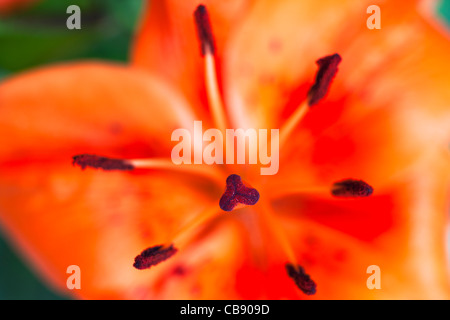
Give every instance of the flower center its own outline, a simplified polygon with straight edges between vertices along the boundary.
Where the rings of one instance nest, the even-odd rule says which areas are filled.
[[[193,173],[204,178],[210,179],[221,185],[225,182],[226,188],[217,205],[206,209],[200,214],[170,236],[164,244],[150,247],[141,252],[135,259],[133,266],[138,269],[147,269],[160,263],[172,257],[178,250],[174,247],[174,243],[178,245],[183,237],[200,225],[217,216],[221,210],[228,212],[247,206],[256,205],[255,209],[266,222],[288,260],[285,265],[287,274],[302,292],[308,295],[315,294],[316,290],[316,284],[305,271],[303,267],[297,263],[296,256],[282,227],[271,207],[269,199],[260,199],[260,195],[257,190],[246,185],[239,175],[233,173],[226,178],[226,174],[219,166],[180,164],[175,165],[170,159],[114,159],[96,155],[82,154],[73,157],[73,164],[80,166],[83,170],[87,167],[106,170],[120,170],[125,171],[146,168],[177,171],[181,173]],[[209,106],[214,123],[220,131],[226,132],[227,120],[222,98],[219,92],[215,61],[216,48],[208,11],[204,5],[199,5],[195,11],[194,16],[200,47],[200,54],[204,58],[205,80]],[[318,70],[316,74],[314,83],[308,92],[307,97],[285,122],[280,129],[280,145],[284,144],[310,108],[318,104],[326,95],[333,79],[336,75],[341,58],[337,53],[317,60]],[[365,197],[370,196],[373,192],[373,188],[363,180],[346,179],[334,183],[329,190],[333,196],[346,198]],[[268,196],[276,197],[276,189],[273,194]]]
[[[374,189],[370,185],[361,180],[348,179],[340,181],[334,183],[331,192],[333,196],[340,197],[366,197],[372,195]]]

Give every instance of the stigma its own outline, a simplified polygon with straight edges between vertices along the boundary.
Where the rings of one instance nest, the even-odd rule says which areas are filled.
[[[258,201],[260,196],[258,191],[256,189],[248,187],[244,185],[240,176],[236,174],[233,174],[227,177],[226,184],[226,189],[219,202],[220,208],[225,211],[231,211],[240,207],[248,205],[255,205]]]
[[[316,73],[314,83],[310,88],[305,99],[295,110],[284,123],[280,131],[280,145],[284,145],[288,138],[310,109],[313,106],[317,104],[325,97],[329,90],[332,82],[338,71],[338,66],[342,60],[341,56],[336,53],[335,54],[326,56],[317,60],[316,63],[319,67]]]

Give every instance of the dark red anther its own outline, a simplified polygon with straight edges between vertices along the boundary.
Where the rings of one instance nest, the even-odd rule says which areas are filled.
[[[339,54],[335,54],[328,56],[324,57],[316,61],[316,63],[319,67],[319,68],[316,74],[315,81],[314,85],[310,89],[308,93],[308,104],[310,107],[317,104],[327,93],[332,81],[336,74],[338,70],[338,66],[342,59]]]
[[[286,263],[286,270],[288,274],[288,276],[292,278],[299,289],[304,293],[308,295],[312,295],[316,293],[316,283],[311,279],[309,275],[305,273],[304,268],[298,265],[296,266],[290,263]]]
[[[158,264],[161,262],[166,260],[175,254],[178,250],[171,245],[167,247],[167,246],[160,245],[152,247],[146,249],[139,255],[135,257],[135,261],[133,265],[136,269],[140,269],[141,270],[150,268],[150,267]]]
[[[368,184],[362,180],[347,179],[340,181],[334,183],[331,192],[333,196],[338,197],[354,197],[352,198],[361,197],[367,197],[373,194],[373,188]]]
[[[215,43],[210,21],[208,11],[204,5],[199,5],[194,13],[195,22],[197,30],[197,35],[200,43],[201,55],[203,56],[208,52],[214,55],[215,51]]]
[[[232,174],[227,178],[226,183],[226,190],[219,201],[219,205],[222,210],[227,211],[232,211],[236,206],[240,204],[245,205],[253,205],[257,203],[259,199],[260,195],[256,189],[247,187],[243,184],[240,175]]]
[[[73,165],[79,165],[83,170],[87,167],[98,168],[108,171],[113,170],[133,170],[134,166],[130,163],[125,160],[119,159],[112,159],[110,158],[87,154],[83,154],[81,155],[77,155],[73,157]]]

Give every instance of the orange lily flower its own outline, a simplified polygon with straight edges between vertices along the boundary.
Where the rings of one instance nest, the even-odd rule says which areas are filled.
[[[450,294],[445,247],[450,169],[448,151],[450,121],[448,81],[450,44],[443,33],[424,16],[417,3],[382,2],[382,30],[367,30],[365,10],[371,3],[364,1],[278,1],[204,1],[209,12],[214,40],[203,15],[195,26],[193,16],[199,1],[153,1],[146,13],[133,50],[133,66],[121,66],[98,62],[74,63],[43,68],[5,80],[0,85],[0,129],[5,141],[0,146],[0,223],[33,266],[56,289],[79,298],[212,299],[448,298]],[[204,127],[265,129],[280,128],[280,165],[278,174],[263,177],[256,165],[174,165],[170,158],[172,148],[171,133],[178,128],[191,128],[194,120],[203,120]],[[259,202],[225,213],[218,204],[226,188],[244,188],[234,174],[258,191]],[[321,82],[317,75],[331,71],[327,66],[317,68],[314,62],[337,52],[343,59],[327,95],[311,107],[312,87]],[[371,184],[363,189],[365,197],[343,198],[338,195],[357,195],[351,187],[343,191],[341,182],[352,178]],[[69,290],[66,286],[70,264],[81,268],[81,290]],[[368,266],[377,265],[381,271],[381,290],[367,288]],[[73,156],[75,165],[119,170],[81,170],[70,162]],[[150,270],[137,270],[154,263]],[[203,51],[199,51],[198,31]]]

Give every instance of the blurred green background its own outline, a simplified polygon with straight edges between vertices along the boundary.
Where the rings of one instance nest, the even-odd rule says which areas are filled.
[[[138,19],[143,0],[42,0],[29,7],[0,18],[0,77],[8,74],[53,62],[91,58],[126,61],[128,57],[130,41]],[[67,7],[73,4],[79,5],[81,12],[81,30],[67,30],[66,25],[66,19],[71,15],[66,13]]]
[[[31,68],[54,62],[83,59],[96,59],[120,61],[127,61],[133,33],[139,18],[143,0],[42,0],[36,4],[7,16],[0,17],[0,78]],[[15,252],[4,236],[0,232],[0,299],[65,299],[50,290],[32,271]],[[67,30],[66,21],[69,16],[66,12],[67,7],[73,4],[78,5],[81,9],[82,30]],[[450,0],[442,0],[439,6],[439,14],[450,23]]]

